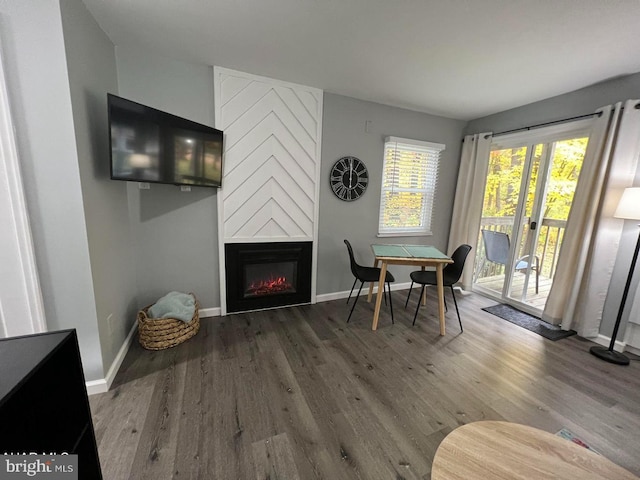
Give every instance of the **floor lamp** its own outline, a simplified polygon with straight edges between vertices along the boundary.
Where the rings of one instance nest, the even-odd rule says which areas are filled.
[[[628,295],[636,263],[640,249],[640,232],[636,245],[618,313],[610,343],[608,348],[597,346],[591,347],[590,352],[597,357],[614,364],[623,365],[627,365],[631,362],[628,357],[621,353],[614,351],[614,346],[616,338],[621,321],[626,300]],[[615,213],[613,217],[624,219],[640,220],[640,188],[625,188]]]

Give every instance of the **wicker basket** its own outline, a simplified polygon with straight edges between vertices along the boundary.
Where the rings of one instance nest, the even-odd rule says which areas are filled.
[[[195,301],[195,312],[191,321],[187,322],[173,318],[151,318],[147,316],[150,305],[139,311],[137,317],[139,337],[139,342],[143,348],[150,350],[160,350],[169,348],[180,344],[197,334],[200,328],[199,313],[199,303],[192,293]]]

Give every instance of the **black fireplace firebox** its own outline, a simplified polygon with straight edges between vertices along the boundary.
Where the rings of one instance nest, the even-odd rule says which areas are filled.
[[[227,312],[230,313],[307,303],[311,302],[312,242],[270,242],[268,243],[234,243],[225,245],[226,285]]]

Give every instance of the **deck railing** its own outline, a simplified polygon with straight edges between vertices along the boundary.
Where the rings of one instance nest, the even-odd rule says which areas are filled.
[[[553,278],[557,265],[559,250],[564,236],[564,232],[566,225],[566,221],[547,218],[543,218],[542,224],[539,228],[538,244],[536,252],[540,262],[540,275],[549,278]],[[514,217],[483,217],[481,220],[481,229],[492,230],[507,233],[512,240],[513,234],[512,235]],[[505,267],[485,261],[482,271],[476,272],[476,279],[503,274]],[[479,231],[478,243],[477,268],[482,266],[485,253],[481,234]],[[529,231],[528,229],[529,219],[525,217],[523,225],[525,227],[523,238],[525,239]]]

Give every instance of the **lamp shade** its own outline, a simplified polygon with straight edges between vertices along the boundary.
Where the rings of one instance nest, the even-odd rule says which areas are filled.
[[[629,219],[640,220],[640,188],[636,187],[625,188],[613,217],[624,219]]]

